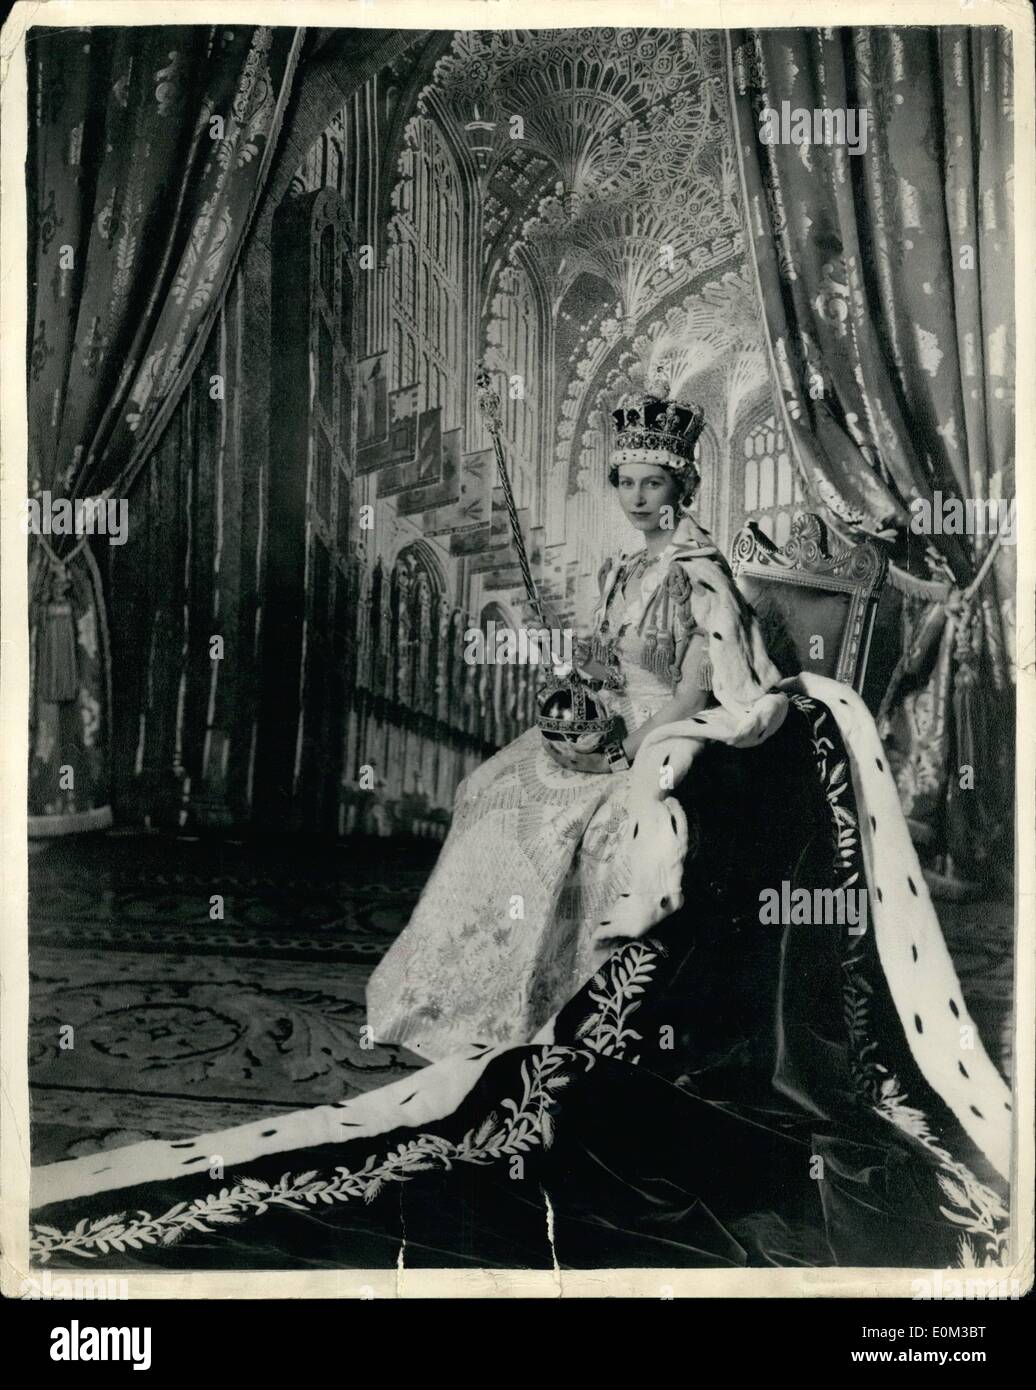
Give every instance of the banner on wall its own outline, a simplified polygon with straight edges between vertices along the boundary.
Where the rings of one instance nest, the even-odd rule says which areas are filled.
[[[462,448],[463,430],[458,428],[441,434],[440,480],[433,485],[416,488],[401,493],[397,499],[397,514],[401,516],[412,516],[442,507],[448,507],[459,500],[461,494]]]
[[[442,482],[443,458],[441,427],[441,407],[436,406],[418,414],[400,414],[390,433],[390,447],[394,438],[400,442],[401,461],[385,468],[378,474],[378,498],[397,496],[418,486]],[[411,411],[411,400],[416,401],[416,395],[400,403],[400,410]],[[414,444],[412,450],[410,443],[411,426],[413,426]]]
[[[426,536],[449,535],[454,540],[461,535],[481,533],[488,536],[493,504],[493,481],[495,474],[495,457],[491,448],[463,455],[460,463],[458,488],[456,500],[423,513],[421,526]]]
[[[383,447],[388,443],[388,405],[385,352],[362,358],[357,364],[355,375],[357,399],[357,467],[360,474],[372,471],[380,465]]]

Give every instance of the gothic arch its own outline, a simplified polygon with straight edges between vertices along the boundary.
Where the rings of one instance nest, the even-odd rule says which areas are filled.
[[[448,31],[430,34],[417,61],[405,81],[393,88],[396,98],[387,129],[382,135],[380,155],[381,167],[386,171],[392,171],[392,176],[385,179],[380,190],[377,208],[377,226],[387,227],[394,213],[393,196],[398,180],[398,161],[406,139],[407,127],[417,112],[421,96],[431,82],[436,64],[448,50],[453,40],[453,33]],[[465,154],[458,147],[454,149],[456,157]],[[466,171],[470,179],[475,176],[473,168]]]
[[[436,598],[445,597],[448,591],[447,575],[440,556],[434,547],[428,541],[421,539],[403,540],[392,557],[391,564],[393,569],[402,566],[415,576],[420,573],[424,574]]]
[[[391,191],[394,213],[387,226],[389,283],[389,357],[392,389],[401,389],[416,382],[421,387],[417,410],[441,407],[444,430],[463,426],[468,394],[465,387],[472,306],[470,298],[472,219],[475,213],[460,158],[445,126],[430,114],[417,113],[408,124],[400,163],[404,166]]]
[[[700,476],[700,487],[692,508],[700,523],[716,538],[720,538],[722,521],[722,451],[716,431],[710,422],[706,421],[695,448],[694,462]]]
[[[779,546],[783,546],[790,534],[792,519],[805,502],[805,493],[782,417],[770,394],[767,390],[739,419],[731,443],[731,482],[730,515],[732,534],[749,520],[754,521]]]

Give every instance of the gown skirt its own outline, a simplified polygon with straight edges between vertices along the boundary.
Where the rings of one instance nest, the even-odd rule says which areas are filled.
[[[533,1268],[945,1267],[995,1265],[1006,1255],[1005,1185],[916,1065],[877,955],[874,933],[836,924],[771,924],[760,911],[761,895],[773,888],[831,889],[864,878],[854,795],[839,730],[823,703],[796,696],[778,733],[753,749],[709,745],[677,791],[690,830],[682,907],[648,933],[614,949],[556,1012],[547,1040],[499,1046],[459,1104],[441,1119],[352,1139],[344,1117],[339,1135],[262,1154],[214,1181],[187,1155],[180,1176],[140,1176],[115,1189],[49,1202],[32,1213],[34,1263],[97,1272],[99,1268],[251,1269],[436,1267]]]

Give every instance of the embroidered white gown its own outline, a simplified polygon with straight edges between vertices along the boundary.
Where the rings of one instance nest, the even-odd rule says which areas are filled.
[[[592,774],[562,769],[546,752],[540,732],[533,727],[499,752],[459,785],[449,837],[412,918],[371,977],[367,991],[368,1020],[378,1041],[401,1043],[424,1056],[438,1060],[475,1041],[497,1046],[527,1042],[599,966],[591,936],[618,897],[630,887],[627,795],[630,773]],[[644,643],[639,631],[645,604],[660,581],[648,571],[639,597],[628,604],[617,583],[603,603],[626,688],[602,693],[607,706],[631,732],[673,698],[673,686],[640,664]]]

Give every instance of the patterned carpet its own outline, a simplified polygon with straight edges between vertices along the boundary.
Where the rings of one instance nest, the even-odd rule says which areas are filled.
[[[179,1138],[350,1096],[398,1078],[422,1064],[403,1048],[361,1046],[365,979],[408,918],[439,847],[378,841],[319,845],[309,841],[250,842],[110,832],[45,844],[30,859],[31,994],[30,1053],[33,1163],[40,1164],[150,1138]],[[970,1008],[988,1047],[1009,1075],[1012,914],[1009,903],[939,904]],[[211,896],[223,897],[224,919],[210,919]]]
[[[206,841],[170,836],[107,833],[50,844],[30,860],[31,1005],[30,1054],[34,1162],[42,1163],[152,1137],[181,1137],[350,1096],[399,1078],[422,1063],[399,1047],[361,1048],[365,979],[407,920],[439,846],[331,845]],[[211,896],[223,896],[224,920],[210,920]]]

